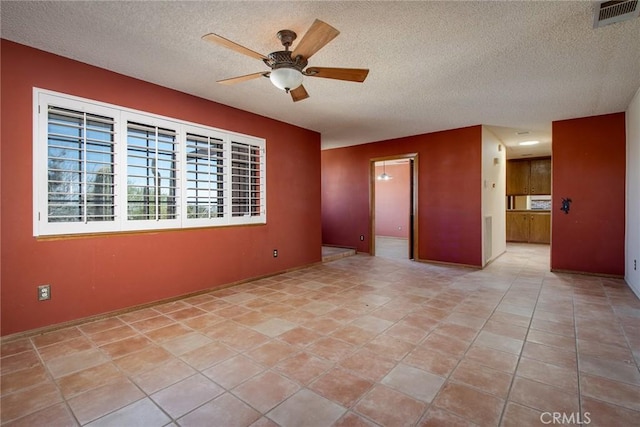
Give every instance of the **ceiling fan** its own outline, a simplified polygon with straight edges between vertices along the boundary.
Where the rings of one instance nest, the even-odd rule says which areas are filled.
[[[203,40],[222,46],[254,58],[262,60],[270,69],[270,71],[259,72],[217,81],[222,84],[234,84],[263,76],[268,77],[275,86],[291,95],[294,102],[310,97],[302,84],[303,76],[312,77],[318,77],[356,82],[363,82],[367,77],[369,70],[365,69],[345,68],[307,67],[309,58],[337,36],[339,31],[317,18],[297,45],[292,51],[288,50],[298,35],[290,30],[281,30],[276,35],[286,50],[273,52],[265,56],[216,34],[211,33],[202,37]]]

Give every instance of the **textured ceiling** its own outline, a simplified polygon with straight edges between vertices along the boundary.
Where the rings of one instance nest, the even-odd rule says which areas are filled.
[[[589,1],[428,2],[348,2],[336,1],[256,2],[108,1],[64,2],[1,1],[1,37],[241,109],[321,132],[323,149],[481,124],[488,125],[509,147],[509,157],[538,153],[532,148],[513,147],[520,139],[541,139],[543,151],[550,149],[551,121],[624,111],[640,85],[640,18],[593,30],[593,3]],[[212,31],[263,54],[282,49],[274,34],[281,29],[292,29],[301,37],[317,17],[341,31],[339,36],[311,58],[309,66],[370,68],[370,74],[363,84],[307,77],[304,84],[311,97],[294,105],[289,96],[261,78],[231,86],[218,85],[214,81],[268,69],[262,62],[201,40],[201,36]],[[517,131],[529,131],[530,135],[516,135]]]

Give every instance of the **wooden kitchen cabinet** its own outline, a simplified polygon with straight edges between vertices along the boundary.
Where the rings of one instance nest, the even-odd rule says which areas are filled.
[[[506,182],[507,195],[522,195],[529,194],[530,168],[530,162],[527,160],[510,160],[507,163],[506,175],[507,173],[507,184]]]
[[[551,216],[549,212],[514,211],[506,213],[506,240],[510,242],[543,243],[550,243],[550,232],[551,234],[550,220]]]
[[[539,159],[530,160],[530,177],[529,182],[530,194],[535,195],[547,195],[551,194],[551,158]]]
[[[550,243],[551,225],[550,221],[551,217],[550,213],[531,213],[530,216],[531,217],[530,221],[529,242],[531,243]]]
[[[544,159],[518,160],[508,160],[506,171],[507,176],[506,191],[507,195],[546,195],[551,194],[551,158],[542,158]]]
[[[529,242],[530,226],[528,220],[528,216],[526,213],[518,212],[506,212],[506,240],[512,242]]]

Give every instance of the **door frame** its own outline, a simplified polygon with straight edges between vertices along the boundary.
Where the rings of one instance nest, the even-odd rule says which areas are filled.
[[[409,222],[409,259],[414,260],[419,260],[418,247],[418,181],[418,153],[407,153],[389,156],[370,158],[369,201],[369,230],[371,238],[369,240],[369,252],[371,256],[375,256],[375,190],[376,176],[375,165],[377,162],[409,159],[410,169],[410,202],[409,213],[410,217]]]

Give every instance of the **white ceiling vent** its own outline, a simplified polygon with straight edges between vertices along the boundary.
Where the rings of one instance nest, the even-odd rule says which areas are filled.
[[[596,2],[594,13],[594,28],[601,27],[637,17],[639,16],[638,0],[612,0],[610,1],[606,1]]]

